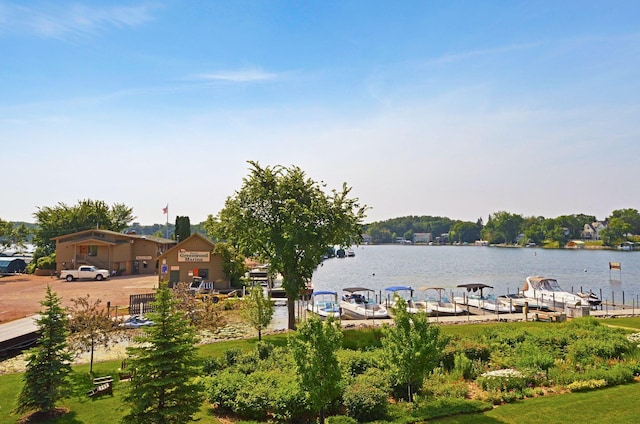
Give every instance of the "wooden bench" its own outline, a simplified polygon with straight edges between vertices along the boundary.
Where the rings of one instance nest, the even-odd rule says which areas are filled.
[[[113,395],[112,386],[114,381],[112,376],[107,376],[103,377],[93,378],[94,389],[87,391],[87,395],[90,397],[98,396],[104,394],[108,394]]]
[[[566,321],[566,315],[563,313],[550,312],[536,311],[534,314],[534,321],[540,321],[561,322]]]

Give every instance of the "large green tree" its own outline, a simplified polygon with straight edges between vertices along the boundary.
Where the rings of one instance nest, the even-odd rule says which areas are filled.
[[[110,230],[119,232],[125,229],[135,218],[132,214],[132,208],[117,203],[110,207],[104,202],[87,199],[79,201],[76,206],[69,206],[63,203],[59,203],[52,207],[48,206],[40,207],[34,215],[37,227],[34,233],[34,242],[38,249],[37,256],[47,256],[55,251],[55,242],[50,238],[94,228]]]
[[[321,262],[328,246],[335,245],[346,247],[361,241],[362,221],[365,216],[366,206],[360,206],[357,198],[348,198],[351,190],[345,183],[340,191],[333,189],[330,194],[325,192],[322,185],[307,177],[301,169],[294,166],[287,168],[282,166],[262,167],[256,162],[250,162],[250,175],[244,179],[241,189],[227,199],[224,207],[216,217],[208,216],[207,227],[210,234],[218,239],[226,240],[236,246],[240,252],[248,256],[255,256],[270,264],[270,272],[281,274],[288,301],[288,328],[295,328],[295,302],[300,292],[309,282],[314,271]]]
[[[637,209],[628,208],[624,209],[614,210],[611,215],[609,219],[610,220],[614,218],[620,219],[623,223],[628,225],[627,230],[633,234],[640,234],[640,214]]]
[[[290,340],[289,344],[296,364],[297,374],[301,388],[308,394],[310,403],[320,417],[320,423],[324,423],[324,412],[327,406],[341,395],[341,371],[337,357],[337,351],[340,347],[343,335],[338,321],[330,318],[323,323],[318,317],[312,317],[301,325],[296,336]]]
[[[450,240],[454,241],[472,243],[480,239],[480,232],[482,227],[478,223],[458,221],[451,227],[450,234]]]
[[[427,314],[423,312],[413,313],[408,313],[406,301],[397,295],[394,310],[394,326],[385,326],[383,330],[382,346],[387,367],[393,379],[394,387],[406,387],[408,400],[412,401],[414,393],[421,386],[425,376],[439,364],[446,341],[439,336],[439,327],[430,325]]]
[[[136,339],[140,343],[138,347],[127,348],[130,357],[130,366],[134,371],[130,389],[125,398],[131,407],[130,412],[124,417],[123,422],[130,423],[177,424],[189,421],[200,408],[201,400],[200,386],[194,380],[198,373],[199,361],[195,344],[197,340],[195,329],[177,308],[166,285],[161,284],[156,293],[156,300],[153,304],[153,311],[147,314],[148,318],[154,322],[153,326],[144,327],[142,336]]]
[[[493,243],[498,243],[503,242],[507,244],[512,244],[516,239],[521,229],[524,219],[521,215],[511,213],[503,211],[499,211],[490,216],[482,231],[482,235],[483,239],[488,240]]]
[[[66,394],[66,377],[71,371],[70,365],[72,358],[67,346],[68,326],[67,313],[61,305],[61,299],[47,286],[45,298],[41,303],[44,308],[37,322],[40,335],[37,345],[28,352],[26,370],[24,374],[24,385],[18,399],[16,412],[24,412],[35,411],[43,418],[51,418],[55,413],[55,404]]]
[[[0,246],[5,247],[24,248],[32,231],[23,223],[15,224],[11,222],[0,219]]]

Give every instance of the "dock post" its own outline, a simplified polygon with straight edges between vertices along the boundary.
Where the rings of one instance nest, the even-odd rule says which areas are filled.
[[[525,322],[528,321],[529,306],[528,301],[525,301],[524,303],[523,312],[524,320]]]

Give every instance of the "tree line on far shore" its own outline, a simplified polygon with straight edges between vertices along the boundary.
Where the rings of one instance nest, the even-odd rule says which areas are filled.
[[[443,243],[472,243],[478,240],[485,240],[492,244],[510,244],[519,243],[525,245],[531,243],[538,245],[547,244],[562,248],[569,240],[583,239],[583,232],[586,225],[592,225],[597,221],[595,216],[584,214],[563,215],[555,218],[546,218],[542,216],[525,216],[504,211],[499,211],[489,215],[486,223],[480,218],[475,222],[455,220],[445,217],[423,216],[408,216],[370,223],[364,226],[364,234],[368,235],[372,243],[393,243],[399,238],[411,241],[417,233],[430,233],[434,241],[438,240]],[[615,210],[602,222],[605,227],[600,233],[601,243],[605,246],[615,246],[626,241],[640,241],[640,214],[637,209],[628,208]]]

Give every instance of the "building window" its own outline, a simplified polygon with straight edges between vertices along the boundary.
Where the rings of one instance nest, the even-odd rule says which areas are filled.
[[[88,250],[87,252],[88,256],[97,256],[98,254],[98,246],[96,245],[90,245],[89,247],[88,245]]]

